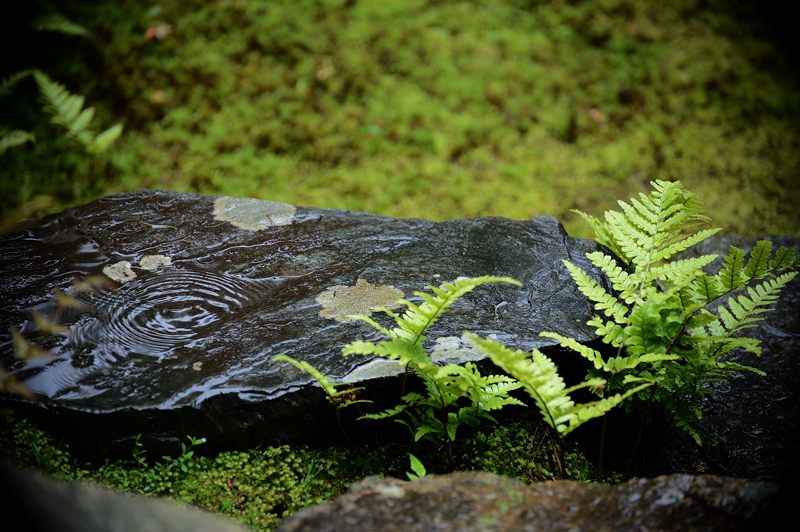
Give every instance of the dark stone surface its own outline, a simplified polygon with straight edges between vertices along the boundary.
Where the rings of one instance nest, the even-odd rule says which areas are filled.
[[[648,479],[636,479],[614,486],[597,483],[586,484],[574,481],[541,482],[529,485],[504,477],[482,472],[460,472],[439,476],[430,476],[411,482],[389,479],[369,478],[353,485],[347,493],[326,504],[309,507],[291,516],[278,528],[279,532],[360,530],[403,531],[563,531],[673,530],[722,531],[769,530],[780,523],[780,510],[785,502],[776,484],[707,475],[671,475]]]
[[[0,462],[0,484],[4,488],[0,506],[5,523],[15,529],[36,532],[83,532],[87,531],[124,532],[194,531],[199,532],[244,532],[248,529],[218,515],[167,499],[124,494],[90,483],[61,481],[34,471],[25,471]]]
[[[37,403],[6,396],[3,401],[39,419],[50,430],[65,438],[76,452],[86,449],[99,458],[141,433],[146,444],[175,442],[187,434],[209,438],[208,447],[249,447],[264,442],[307,441],[337,432],[332,413],[319,387],[309,386],[310,378],[286,364],[272,363],[271,356],[282,353],[311,362],[328,375],[358,382],[375,374],[362,371],[366,358],[340,356],[340,349],[351,340],[379,338],[366,324],[337,320],[335,302],[351,313],[368,310],[360,307],[392,303],[401,292],[411,298],[414,291],[462,276],[501,275],[517,278],[525,288],[496,284],[482,286],[461,300],[429,333],[430,345],[444,336],[455,342],[465,329],[496,337],[511,347],[527,349],[548,344],[537,332],[550,329],[582,339],[590,338],[588,306],[560,261],[567,258],[586,267],[585,252],[594,248],[593,242],[569,238],[555,219],[542,217],[526,221],[492,218],[434,222],[416,219],[392,219],[365,213],[297,207],[285,204],[146,191],[104,198],[48,218],[0,239],[0,291],[5,295],[0,315],[0,360],[44,400]],[[111,265],[131,280],[93,295],[79,295],[90,310],[61,316],[72,327],[68,340],[37,333],[30,319],[30,309],[52,314],[54,290],[68,290],[75,279],[100,274]],[[11,326],[51,352],[55,359],[13,360],[9,331]]]

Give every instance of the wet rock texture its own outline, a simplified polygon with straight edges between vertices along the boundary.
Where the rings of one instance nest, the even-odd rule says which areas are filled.
[[[635,479],[620,485],[585,484],[574,481],[552,481],[527,485],[508,478],[482,472],[458,472],[446,475],[426,477],[412,482],[389,479],[370,478],[351,486],[349,492],[326,504],[304,509],[282,523],[279,532],[360,530],[403,531],[560,531],[676,530],[721,531],[768,529],[779,522],[779,492],[775,484],[707,475],[672,475],[646,479]]]
[[[367,358],[340,356],[341,347],[353,340],[379,338],[371,327],[345,318],[349,312],[368,312],[376,305],[392,306],[398,298],[461,276],[499,275],[517,278],[525,286],[485,285],[466,296],[430,331],[429,342],[453,347],[464,329],[495,337],[515,348],[530,349],[548,343],[537,332],[549,330],[589,340],[589,308],[561,263],[565,258],[586,266],[584,256],[595,244],[568,237],[554,218],[542,217],[526,221],[492,218],[434,222],[416,219],[392,219],[365,213],[297,207],[275,202],[147,191],[108,197],[49,218],[0,239],[0,288],[5,298],[0,314],[0,359],[43,401],[35,403],[7,396],[4,401],[41,417],[49,429],[66,438],[75,451],[88,447],[98,456],[141,433],[145,442],[175,442],[188,434],[208,437],[210,446],[246,447],[265,442],[305,441],[338,432],[329,404],[310,378],[287,364],[271,362],[272,355],[285,354],[311,363],[331,377],[357,383],[376,375],[364,368]],[[59,289],[75,297],[82,308],[69,307],[58,316],[70,327],[68,339],[37,332],[31,311],[50,317],[57,312],[53,296]],[[52,359],[13,360],[9,331],[12,327],[52,354]],[[91,293],[71,291],[74,279],[113,278],[113,287]]]

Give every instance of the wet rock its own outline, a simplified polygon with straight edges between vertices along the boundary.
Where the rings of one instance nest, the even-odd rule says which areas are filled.
[[[527,485],[509,478],[481,472],[459,472],[440,476],[430,476],[410,482],[393,479],[369,478],[353,485],[347,493],[328,503],[304,509],[284,521],[278,530],[282,532],[313,530],[318,532],[348,530],[417,531],[538,531],[561,530],[592,531],[640,530],[684,530],[723,531],[768,529],[779,522],[782,494],[775,484],[709,475],[671,475],[648,479],[636,479],[614,486],[597,483],[586,484],[574,481],[552,481]]]
[[[0,239],[0,289],[6,298],[0,313],[0,360],[43,401],[33,402],[7,395],[2,402],[40,420],[49,430],[66,439],[80,455],[82,450],[100,459],[116,447],[124,450],[140,432],[145,444],[174,444],[188,434],[209,439],[207,447],[244,448],[263,443],[306,441],[338,435],[338,426],[320,388],[309,377],[287,364],[271,362],[274,355],[285,354],[310,362],[332,378],[357,383],[373,379],[369,394],[395,402],[399,398],[396,380],[373,377],[399,374],[397,368],[373,369],[367,357],[341,357],[340,348],[354,339],[378,339],[378,333],[364,323],[346,320],[348,312],[366,312],[378,305],[392,306],[398,297],[463,276],[499,275],[517,278],[525,286],[485,285],[468,294],[429,332],[429,347],[439,346],[442,358],[458,360],[461,332],[471,330],[525,350],[549,344],[537,334],[548,329],[585,340],[593,336],[586,324],[590,310],[561,263],[565,258],[589,268],[584,255],[595,243],[568,237],[555,219],[543,217],[525,221],[491,218],[434,222],[416,219],[392,219],[366,213],[298,207],[274,202],[148,191],[109,197],[52,216]],[[11,350],[10,327],[53,354],[53,360],[14,361]],[[35,331],[32,311],[65,322],[71,330],[68,339]],[[73,279],[94,279],[113,268],[117,287],[90,292],[73,289]],[[65,309],[54,304],[57,289],[63,291],[60,301],[76,302]]]
[[[115,532],[199,531],[214,532],[245,532],[246,528],[215,514],[162,498],[122,494],[94,484],[61,481],[33,471],[24,471],[0,462],[0,476],[4,489],[4,496],[0,500],[3,517],[7,523],[15,523],[18,529],[30,531],[40,531],[81,532],[89,530]]]

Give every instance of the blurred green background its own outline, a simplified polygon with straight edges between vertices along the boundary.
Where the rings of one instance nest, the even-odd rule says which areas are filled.
[[[110,193],[149,188],[256,197],[310,206],[363,210],[392,216],[443,219],[493,215],[522,219],[542,214],[558,216],[572,235],[591,236],[572,208],[600,214],[620,200],[648,189],[651,178],[678,179],[703,198],[715,224],[742,235],[781,234],[800,236],[800,94],[788,14],[756,2],[596,0],[572,2],[363,0],[317,1],[32,1],[3,19],[3,78],[36,66],[95,108],[97,129],[124,123],[123,135],[103,154],[88,155],[43,113],[33,79],[22,81],[0,99],[0,123],[34,133],[37,142],[11,148],[0,155],[0,205],[4,227],[26,216],[39,216]],[[38,15],[56,12],[90,31],[90,38],[30,29]]]

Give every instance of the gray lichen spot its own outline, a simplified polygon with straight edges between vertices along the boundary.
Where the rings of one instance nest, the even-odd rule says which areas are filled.
[[[469,361],[476,361],[484,359],[485,355],[480,350],[475,347],[462,335],[461,337],[452,336],[448,336],[437,338],[432,347],[430,354],[431,360],[436,363],[442,362],[449,363],[461,363]],[[489,335],[490,339],[497,335]]]
[[[402,486],[394,485],[384,485],[383,484],[375,486],[375,490],[378,495],[389,498],[401,498],[405,496],[405,491]]]
[[[395,308],[400,305],[398,301],[405,296],[402,291],[390,285],[374,285],[363,279],[359,278],[354,286],[337,285],[330,287],[316,297],[316,301],[324,308],[320,312],[320,316],[334,319],[340,322],[352,321],[346,316],[357,314],[369,314],[377,307]]]
[[[126,261],[121,261],[104,267],[102,271],[108,277],[112,280],[120,283],[124,283],[135,279],[137,275],[131,268],[130,262]]]
[[[265,229],[274,226],[288,225],[292,223],[296,210],[294,205],[278,202],[248,198],[218,197],[214,203],[214,219],[228,222],[239,228],[256,231]]]
[[[172,258],[162,255],[148,255],[143,257],[140,261],[140,268],[147,270],[153,270],[157,269],[162,266],[168,266],[172,264]]]
[[[355,368],[341,378],[341,383],[357,383],[372,379],[395,376],[401,374],[403,370],[397,360],[389,360],[380,358],[376,358]]]

